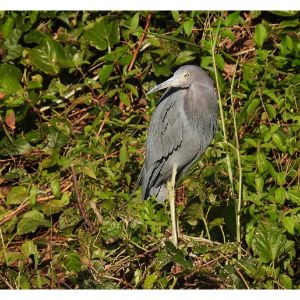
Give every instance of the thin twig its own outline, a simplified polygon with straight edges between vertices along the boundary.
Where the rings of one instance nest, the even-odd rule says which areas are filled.
[[[98,210],[95,202],[91,202],[90,205],[94,212],[99,222],[99,224],[103,224],[103,219],[101,214],[99,210]]]
[[[96,232],[96,229],[94,225],[92,224],[87,215],[84,208],[80,191],[78,184],[77,177],[74,166],[75,165],[71,164],[71,168],[73,180],[73,182],[75,193],[77,200],[80,214],[84,220],[84,221],[87,226],[87,227],[92,234]]]
[[[213,245],[221,245],[221,243],[216,241],[214,241],[201,237],[197,237],[185,235],[181,235],[180,238],[182,238],[184,240],[193,240],[197,242],[200,242]]]
[[[224,142],[226,146],[225,150],[226,152],[226,161],[228,170],[228,174],[231,185],[231,194],[233,194],[233,189],[234,191],[233,184],[233,175],[228,147],[228,141],[225,123],[224,112],[221,98],[219,82],[216,62],[215,55],[216,46],[220,30],[221,23],[223,15],[223,11],[220,17],[216,33],[213,40],[212,49],[212,54],[213,64],[215,75],[217,89],[218,97],[218,101],[220,113],[222,129],[223,133]]]
[[[242,192],[243,188],[242,173],[242,169],[240,152],[240,148],[238,132],[236,120],[236,115],[234,107],[233,91],[236,72],[239,60],[240,59],[237,59],[231,83],[230,94],[231,103],[231,107],[233,118],[234,131],[236,147],[235,146],[237,159],[238,167],[239,180],[238,191],[238,198],[235,202],[236,227],[236,237],[238,244],[239,242],[238,249],[238,259],[242,258],[241,257],[241,236],[240,221],[240,217],[242,201]]]
[[[103,129],[106,122],[109,117],[110,113],[110,111],[106,112],[105,113],[104,118],[96,135],[96,137],[99,137],[100,134]]]
[[[12,219],[13,217],[18,215],[19,214],[25,209],[29,206],[28,205],[26,202],[22,202],[24,203],[20,204],[18,208],[12,212],[11,212],[8,214],[4,216],[2,220],[0,220],[0,226]]]
[[[6,250],[4,239],[2,234],[2,230],[0,228],[0,233],[2,245],[4,254],[5,261],[8,266],[8,259],[7,255]]]
[[[152,14],[150,13],[147,17],[146,24],[144,30],[138,43],[137,47],[135,51],[132,59],[128,68],[128,72],[129,71],[132,69],[136,59],[139,51],[141,47],[143,41],[145,37],[147,29],[149,28],[150,22],[150,21]]]
[[[250,288],[247,282],[244,277],[240,271],[237,267],[234,267],[234,268],[236,272],[239,276],[242,281],[246,287],[247,289],[251,289]]]
[[[104,271],[110,271],[115,270],[116,267],[119,267],[119,265],[123,265],[122,266],[129,262],[133,262],[134,261],[139,260],[145,257],[149,254],[159,251],[161,248],[160,246],[156,246],[148,250],[141,254],[139,254],[132,258],[133,257],[127,258],[127,257],[123,259],[118,260],[113,264],[109,264],[104,267]]]

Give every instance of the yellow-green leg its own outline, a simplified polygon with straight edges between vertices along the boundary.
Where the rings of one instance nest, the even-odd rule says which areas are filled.
[[[178,226],[176,214],[175,201],[175,195],[176,197],[175,188],[175,182],[177,169],[177,165],[175,164],[174,163],[171,180],[167,182],[168,196],[170,205],[170,209],[172,226],[172,241],[175,247],[177,247],[178,243]]]

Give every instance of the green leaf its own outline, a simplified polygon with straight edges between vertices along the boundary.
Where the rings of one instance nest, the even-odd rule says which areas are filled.
[[[124,88],[125,86],[127,90],[128,89],[135,97],[139,97],[138,91],[136,86],[135,86],[131,84],[126,83],[125,85],[124,83]]]
[[[51,187],[51,191],[54,197],[59,198],[60,198],[61,194],[60,182],[58,178],[57,180],[56,178],[52,180],[51,181],[50,185]]]
[[[250,100],[250,102],[247,108],[246,109],[248,118],[249,117],[251,117],[254,113],[260,104],[260,99],[256,98],[252,100]]]
[[[48,74],[58,74],[62,65],[64,64],[65,56],[64,50],[61,44],[51,38],[47,37],[48,38],[43,39],[40,44],[36,47],[30,50],[30,58],[33,65],[44,72]]]
[[[170,256],[171,254],[172,258],[172,262],[173,261],[178,264],[179,264],[185,268],[191,268],[193,264],[192,263],[190,260],[186,259],[184,254],[182,250],[175,247],[172,243],[167,241],[166,244],[166,248]]]
[[[293,51],[294,45],[293,41],[291,37],[287,35],[284,35],[282,39],[279,47],[280,49],[281,55],[285,56],[289,54]]]
[[[267,31],[263,24],[257,24],[255,30],[254,38],[256,45],[260,48],[262,47],[267,37]]]
[[[266,220],[259,223],[258,227],[256,228],[254,236],[252,242],[252,246],[254,253],[258,255],[261,260],[265,263],[275,262],[276,259],[283,253],[286,240],[286,236],[282,234],[282,230],[280,229],[270,221]]]
[[[58,151],[67,144],[68,140],[69,140],[69,136],[62,131],[59,131],[53,127],[50,127],[48,136],[48,140],[47,147],[52,149]]]
[[[172,16],[175,22],[178,22],[179,21],[180,15],[179,11],[171,11]]]
[[[183,23],[183,27],[185,32],[187,36],[189,36],[193,33],[192,32],[194,25],[194,21],[192,20],[187,20],[189,21],[186,21]]]
[[[176,59],[174,65],[179,66],[180,66],[187,63],[192,61],[195,60],[195,52],[191,51],[181,51],[176,57]]]
[[[124,142],[121,147],[119,155],[119,159],[121,163],[126,163],[128,159],[128,153],[127,148]]]
[[[290,17],[295,15],[299,12],[298,11],[294,11],[290,10],[292,11],[270,11],[272,14],[285,17]]]
[[[225,20],[224,23],[226,27],[232,27],[232,25],[234,25],[239,20],[240,16],[240,12],[239,11],[235,11],[237,12],[234,12],[228,15]]]
[[[269,115],[270,120],[273,120],[276,116],[276,111],[273,105],[269,104],[266,104],[266,109]]]
[[[282,222],[284,226],[288,233],[292,234],[293,235],[295,234],[294,231],[296,225],[299,224],[300,220],[300,215],[295,215],[291,216],[285,216],[282,220]]]
[[[102,32],[104,27],[103,22],[101,23],[96,23],[93,28],[89,29],[84,32],[84,36],[87,41],[92,45],[94,46],[99,50],[106,50],[107,48],[107,42],[103,35],[100,33]]]
[[[122,103],[123,102],[126,106],[130,106],[131,104],[130,100],[127,93],[121,92],[119,93],[119,97]]]
[[[44,215],[40,212],[36,211],[31,211],[24,213],[22,217],[17,226],[17,233],[20,235],[35,231],[38,227],[39,226],[50,227],[51,225],[50,221],[46,220]]]
[[[154,286],[153,285],[158,278],[157,274],[152,274],[148,275],[145,279],[143,286],[144,289],[150,289]]]
[[[130,25],[131,29],[137,29],[139,24],[139,15],[140,15],[138,11],[137,13],[135,13],[131,20]]]
[[[292,20],[287,20],[283,21],[280,23],[280,27],[284,28],[287,27],[298,27],[299,25],[299,19],[296,19]],[[287,35],[286,36],[287,38]]]
[[[16,262],[16,261],[20,260],[21,261],[26,259],[26,258],[24,254],[20,252],[6,252],[6,257],[8,266],[13,266]]]
[[[6,48],[8,52],[5,58],[5,61],[13,60],[17,58],[22,56],[23,51],[23,47],[18,43],[23,33],[20,29],[13,29],[8,38],[5,40],[4,44],[5,50]]]
[[[281,186],[285,184],[286,182],[286,173],[284,172],[277,172],[275,176],[275,178],[277,182],[277,184]]]
[[[228,37],[231,41],[234,41],[235,40],[235,36],[233,32],[229,29],[225,29],[221,31],[221,36],[224,38]]]
[[[113,65],[105,65],[100,69],[99,73],[99,77],[101,84],[104,84],[109,78],[114,68]]]
[[[287,193],[289,200],[297,205],[300,205],[300,191],[291,190],[290,189]]]
[[[111,47],[118,43],[120,38],[119,33],[119,28],[117,24],[117,22],[113,21],[109,22],[107,18],[103,18],[97,23],[95,23],[94,27],[85,31],[84,34],[85,39],[92,45],[96,47],[99,50],[105,50],[109,47]]]
[[[91,166],[84,166],[82,170],[84,174],[94,179],[97,179],[97,177],[94,170]]]
[[[0,143],[0,155],[7,156],[18,155],[22,155],[26,154],[30,152],[32,148],[28,142],[20,137],[12,142],[8,139],[4,138]]]
[[[9,37],[9,35],[13,29],[14,27],[15,18],[11,16],[9,16],[5,21],[4,23],[2,19],[2,21],[0,25],[0,31],[2,32],[3,36],[5,39]]]
[[[27,240],[29,241],[26,241],[22,244],[21,249],[22,247],[22,251],[27,258],[29,258],[31,255],[38,256],[38,252],[37,247],[33,242],[32,240]]]
[[[63,210],[65,206],[66,206],[69,204],[70,200],[70,193],[66,192],[64,192],[60,200],[56,199],[53,199],[49,201],[45,204],[43,206],[43,213],[46,215],[51,215],[59,212]]]
[[[22,186],[15,186],[17,187],[13,187],[9,192],[6,199],[6,204],[9,205],[16,204],[20,204],[26,200],[28,196],[28,193],[26,187]]]
[[[38,191],[36,187],[32,186],[30,189],[29,198],[29,202],[31,206],[35,205]]]
[[[272,140],[275,145],[280,151],[285,152],[286,150],[286,146],[283,141],[283,139],[281,135],[275,132],[272,136]]]
[[[166,250],[167,249],[161,249],[156,255],[156,257],[159,263],[161,268],[162,268],[170,262],[172,261],[172,257],[171,256]]]
[[[64,208],[59,218],[59,228],[62,230],[76,225],[81,219],[79,215],[78,215],[73,207],[71,207],[66,209]]]
[[[22,90],[22,87],[20,83],[22,76],[22,74],[20,70],[15,66],[6,64],[2,64],[0,67],[0,91],[6,94],[11,94],[16,93]]]
[[[43,39],[48,38],[48,36],[44,33],[40,31],[35,30],[31,30],[31,31],[24,35],[24,39],[25,43],[35,43],[39,44],[41,43]]]
[[[286,193],[284,188],[282,187],[280,187],[276,189],[275,194],[275,198],[276,202],[280,204],[281,205],[283,205],[285,201],[285,195]]]
[[[259,151],[258,151],[256,155],[256,164],[259,174],[263,174],[267,169],[267,161],[266,157],[263,152]]]
[[[225,64],[225,62],[223,58],[220,54],[216,54],[215,57],[216,63],[220,70],[223,71]]]
[[[256,190],[258,193],[262,193],[264,189],[264,178],[262,177],[255,177],[255,186]]]
[[[285,274],[281,274],[279,277],[280,284],[281,283],[284,287],[286,289],[291,289],[293,288],[293,284],[292,280],[289,276]]]
[[[68,251],[66,254],[66,257],[63,263],[64,265],[68,271],[78,273],[81,269],[81,265],[82,265],[79,254],[75,252]]]

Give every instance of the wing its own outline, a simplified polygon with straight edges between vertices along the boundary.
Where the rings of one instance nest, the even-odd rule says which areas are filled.
[[[186,90],[182,89],[170,89],[161,99],[157,107],[152,116],[148,131],[146,155],[143,171],[143,196],[145,200],[152,194],[150,190],[154,187],[158,187],[168,179],[171,175],[173,165],[176,160],[176,155],[183,142],[183,132],[186,125],[185,116],[183,112],[183,101]]]

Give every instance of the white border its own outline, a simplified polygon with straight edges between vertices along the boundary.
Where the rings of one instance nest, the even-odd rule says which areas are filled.
[[[274,291],[266,290],[39,290],[9,291],[1,291],[0,292],[1,299],[9,300],[11,299],[34,300],[73,299],[71,300],[81,299],[79,300],[86,299],[90,300],[97,299],[106,299],[111,300],[115,299],[120,300],[120,299],[125,300],[127,299],[132,300],[164,300],[168,299],[172,300],[193,299],[199,300],[203,299],[208,300],[222,299],[223,300],[227,299],[234,300],[251,300],[255,299],[272,300],[281,300],[286,298],[287,296],[289,300],[299,299],[300,294],[300,290],[272,290]]]
[[[152,0],[145,1],[141,0],[52,0],[0,0],[0,10],[106,10],[300,10],[300,0],[252,0],[248,1],[236,0]],[[69,291],[59,290],[19,291],[0,290],[0,298],[7,300],[13,299],[32,300],[47,300],[60,299],[64,297],[75,299],[107,299],[154,300],[165,299],[177,300],[181,300],[188,297],[189,300],[196,299],[215,300],[213,299],[227,298],[231,300],[245,300],[262,299],[281,300],[287,297],[291,300],[296,299],[300,299],[300,290],[286,291],[278,290],[268,291],[250,290],[252,291],[242,290],[229,291],[225,290],[184,290],[169,291],[137,290],[133,291],[121,290],[108,291],[106,290],[73,290]]]
[[[149,0],[147,1],[139,0],[70,0],[5,0],[0,0],[0,10],[300,10],[300,0],[250,0],[246,1],[240,0]]]

